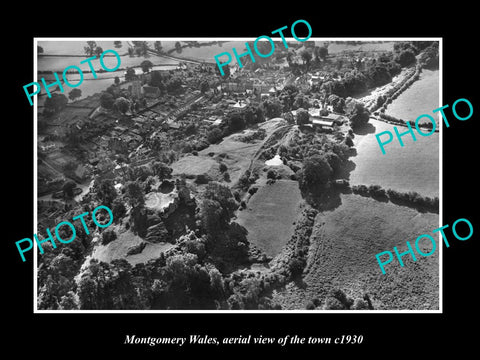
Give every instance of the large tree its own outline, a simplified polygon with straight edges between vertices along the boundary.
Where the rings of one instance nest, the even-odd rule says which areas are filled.
[[[95,49],[97,48],[97,45],[95,41],[87,41],[87,46],[85,47],[84,48],[85,53],[90,57],[95,53]]]
[[[364,104],[353,99],[349,99],[347,106],[347,114],[349,118],[350,122],[352,128],[358,128],[364,125],[368,122],[370,115],[369,110],[365,109]]]
[[[412,64],[415,63],[416,59],[415,54],[412,50],[408,49],[409,50],[402,51],[399,53],[395,59],[402,67],[404,67]]]
[[[333,171],[328,161],[324,156],[320,155],[313,155],[305,160],[302,169],[300,173],[299,183],[300,187],[303,191],[309,191],[315,193],[322,189],[330,182],[333,172]]]
[[[67,180],[62,187],[62,192],[63,190],[64,197],[68,198],[72,198],[74,197],[74,193],[73,191],[76,187],[76,183],[72,180]]]
[[[63,94],[53,93],[51,97],[46,99],[44,104],[44,108],[46,112],[51,114],[59,111],[66,107],[68,101],[67,97]]]
[[[97,46],[94,51],[94,53],[97,57],[101,57],[100,56],[103,52],[103,48],[98,46]]]
[[[221,75],[221,74],[220,70],[218,66],[215,66],[215,73],[224,79],[227,79],[230,75],[230,68],[228,64],[226,64],[226,65],[222,67],[222,72],[223,70],[224,75]]]
[[[129,67],[126,71],[125,74],[125,80],[128,81],[134,80],[137,77],[134,69]]]
[[[170,178],[172,173],[173,169],[171,168],[166,164],[162,162],[158,161],[154,161],[151,166],[152,168],[153,174],[157,176],[161,180]]]
[[[68,98],[72,101],[73,101],[78,98],[81,97],[82,93],[80,89],[74,88],[69,93]]]
[[[160,71],[155,70],[151,72],[150,77],[149,83],[148,83],[150,86],[157,87],[162,90],[163,88],[164,90],[165,86],[163,82],[163,78]]]
[[[200,212],[199,214],[202,227],[208,235],[215,236],[223,229],[228,225],[229,217],[228,211],[225,210],[218,201],[213,200],[209,199],[204,199],[200,204]]]
[[[181,50],[181,45],[179,41],[178,40],[175,44],[175,48],[177,52],[180,52]]]
[[[245,128],[245,121],[242,114],[239,112],[234,112],[227,117],[227,123],[230,131],[233,132],[239,131]]]
[[[296,119],[297,125],[305,125],[305,124],[309,123],[310,114],[305,109],[301,108],[299,110],[298,108],[296,115]]]
[[[332,105],[334,111],[339,113],[343,113],[344,112],[345,102],[344,98],[338,96],[338,95],[333,94],[328,97],[328,102],[331,106]]]
[[[183,85],[181,78],[177,77],[174,77],[169,80],[168,81],[166,85],[166,90],[170,93],[174,93],[181,92],[182,88],[182,83]]]
[[[134,207],[142,206],[145,202],[144,194],[141,186],[138,181],[130,181],[125,184],[125,196],[128,200],[131,206]]]
[[[208,81],[205,80],[200,83],[200,90],[203,94],[204,93],[209,90],[209,85]]]
[[[142,69],[143,72],[145,73],[149,72],[152,67],[153,67],[153,63],[152,62],[148,60],[144,60],[140,65]]]
[[[327,48],[323,46],[321,47],[315,47],[315,55],[317,59],[320,59],[325,60],[328,55],[328,48]]]
[[[282,106],[278,100],[266,99],[262,104],[262,108],[263,106],[265,116],[270,119],[273,118],[278,117],[281,115],[282,111]]]
[[[120,112],[120,113],[125,114],[130,108],[130,101],[123,97],[119,97],[114,101],[113,108]]]
[[[312,58],[312,53],[307,50],[303,50],[300,54],[304,64],[308,67]]]
[[[100,103],[103,108],[108,109],[112,109],[114,104],[115,100],[112,94],[108,92],[104,92],[100,97]]]
[[[96,187],[96,195],[103,205],[110,207],[117,196],[117,193],[111,179],[102,179]]]
[[[237,209],[237,205],[231,191],[229,187],[221,183],[214,181],[210,181],[206,187],[204,194],[203,193],[204,198],[217,201],[222,207],[222,208],[226,210],[230,216],[233,215],[233,211]]]

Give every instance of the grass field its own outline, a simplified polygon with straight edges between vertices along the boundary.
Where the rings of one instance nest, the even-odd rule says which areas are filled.
[[[439,282],[438,249],[429,257],[418,256],[416,263],[404,256],[405,267],[401,267],[396,259],[386,266],[386,275],[383,275],[375,257],[376,253],[393,250],[396,245],[401,253],[406,250],[406,239],[412,244],[419,235],[429,233],[439,227],[439,219],[437,214],[426,213],[422,214],[412,209],[378,201],[352,194],[341,195],[342,203],[336,210],[318,214],[315,222],[304,279],[304,286],[299,286],[291,282],[284,290],[274,293],[274,299],[281,303],[283,308],[290,309],[304,308],[307,301],[317,298],[323,301],[328,291],[333,288],[339,288],[352,298],[362,298],[364,293],[369,293],[375,309],[439,309]],[[422,249],[426,254],[432,247],[422,245]]]
[[[245,227],[248,231],[247,237],[249,241],[265,252],[268,256],[274,256],[278,254],[286,243],[293,233],[294,226],[293,223],[298,213],[298,208],[302,200],[297,181],[287,180],[277,180],[274,184],[262,186],[252,197],[249,202],[246,209],[238,213],[238,217],[237,222]]]
[[[431,197],[439,195],[439,133],[426,137],[416,136],[417,140],[414,142],[411,136],[407,135],[403,137],[404,147],[401,147],[395,135],[392,125],[376,120],[370,119],[369,123],[373,126],[372,132],[365,135],[355,135],[354,142],[358,155],[350,159],[355,163],[356,167],[350,174],[350,181],[351,185],[363,184],[368,185],[377,184],[386,189],[390,188],[401,192],[416,191],[422,195]],[[385,154],[383,154],[374,134],[389,130],[394,135],[394,140],[385,146]],[[398,131],[403,132],[408,129],[402,126]]]
[[[438,125],[439,113],[435,114],[432,111],[440,106],[439,101],[439,70],[432,71],[432,70],[423,69],[420,78],[388,105],[386,113],[395,117],[408,121],[410,120],[415,121],[417,117],[423,114],[428,114],[434,117]],[[419,123],[426,123],[430,121],[424,118]]]

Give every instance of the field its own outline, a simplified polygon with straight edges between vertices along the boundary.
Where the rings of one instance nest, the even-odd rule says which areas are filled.
[[[267,137],[262,140],[256,140],[249,143],[236,140],[242,135],[252,130],[245,130],[241,132],[232,134],[226,137],[219,144],[213,144],[198,152],[198,156],[188,155],[180,159],[176,162],[172,164],[173,171],[173,175],[185,174],[189,177],[195,176],[201,174],[207,174],[214,180],[223,181],[223,177],[219,170],[219,163],[220,161],[226,165],[230,176],[230,182],[226,183],[230,186],[234,185],[250,166],[257,152],[272,133],[280,127],[286,124],[285,120],[278,118],[274,118],[263,123],[258,127],[265,129]]]
[[[232,41],[230,42],[222,43],[222,46],[216,45],[205,46],[199,47],[187,47],[182,49],[180,53],[176,51],[172,52],[170,55],[181,58],[202,60],[211,63],[215,62],[214,56],[219,54],[223,52],[228,52],[233,55],[232,49],[235,48],[239,54],[243,53],[246,49],[245,48],[245,41]],[[166,50],[174,47],[175,42],[162,42]],[[227,59],[224,57],[220,57],[219,61],[223,62]]]
[[[249,241],[265,252],[268,256],[274,256],[278,254],[291,236],[294,228],[293,223],[296,217],[299,212],[298,208],[302,200],[298,186],[298,182],[290,180],[277,180],[274,184],[262,186],[251,198],[246,209],[238,213],[238,217],[237,222],[244,226],[248,231],[247,237]]]
[[[106,262],[110,262],[115,259],[125,259],[133,266],[138,263],[144,263],[149,260],[158,258],[162,252],[166,251],[175,245],[168,243],[148,243],[141,253],[133,255],[126,255],[130,247],[135,246],[143,242],[144,241],[129,230],[118,234],[118,238],[106,245],[97,244],[95,247],[91,257],[100,261]],[[89,264],[89,258],[85,263]]]
[[[387,107],[386,113],[393,116],[407,121],[410,120],[415,121],[417,117],[423,114],[428,114],[434,117],[438,124],[439,114],[433,114],[432,111],[440,106],[439,101],[439,70],[434,71],[423,69],[419,79],[412,84],[411,87],[401,94]],[[430,121],[427,118],[420,120],[420,123],[425,123]]]
[[[172,164],[173,175],[177,175],[184,174],[188,176],[194,176],[202,174],[208,174],[212,176],[213,174],[217,174],[219,166],[217,162],[213,159],[209,157],[196,156],[192,155],[188,155],[179,159],[179,160]]]
[[[391,188],[402,192],[415,191],[424,196],[434,197],[439,195],[439,134],[435,133],[428,137],[416,136],[417,141],[413,141],[411,135],[403,136],[404,147],[401,147],[395,135],[392,125],[376,120],[370,119],[369,123],[373,126],[372,131],[365,135],[355,135],[354,142],[358,155],[350,159],[357,165],[350,175],[350,185],[366,184],[365,185],[377,184],[386,189]],[[383,131],[391,131],[394,137],[393,141],[385,146],[386,155],[382,153],[375,136]],[[408,128],[400,127],[398,131],[403,132]]]
[[[439,304],[438,293],[439,283],[438,248],[433,255],[426,257],[418,256],[416,263],[404,256],[405,267],[401,267],[396,259],[385,267],[386,275],[382,274],[375,256],[378,252],[391,251],[396,245],[401,253],[406,250],[405,240],[413,243],[419,235],[429,233],[440,225],[438,215],[429,213],[421,214],[412,209],[378,201],[352,194],[342,195],[342,204],[335,210],[319,214],[315,220],[304,278],[304,287],[291,282],[283,291],[274,293],[274,299],[280,302],[285,309],[304,308],[306,302],[315,298],[322,300],[330,289],[339,288],[352,298],[361,298],[365,292],[370,296],[375,309],[438,309]],[[430,244],[425,246],[421,243],[422,251],[426,253],[432,248]]]
[[[341,52],[348,51],[389,51],[393,50],[393,46],[394,42],[390,42],[386,42],[376,43],[366,43],[355,45],[344,43],[330,43],[328,47],[329,54],[337,54]],[[323,41],[316,41],[316,46],[323,46]]]

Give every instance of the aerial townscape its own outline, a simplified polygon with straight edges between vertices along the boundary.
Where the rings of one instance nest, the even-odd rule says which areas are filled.
[[[49,310],[439,310],[439,253],[418,260],[403,256],[404,267],[392,262],[383,274],[374,255],[395,246],[406,252],[405,242],[439,227],[439,131],[416,142],[404,137],[405,147],[392,143],[382,155],[374,134],[398,128],[439,107],[439,41],[343,41],[327,40],[289,41],[287,50],[280,42],[270,58],[242,59],[243,66],[225,65],[221,76],[213,55],[236,48],[240,51],[245,41],[152,41],[37,40],[37,71],[48,82],[55,81],[54,73],[111,48],[121,56],[121,66],[114,71],[105,71],[97,64],[94,78],[87,64],[82,64],[83,85],[63,92],[51,87],[51,98],[43,89],[35,98],[37,109],[37,232],[39,238],[46,238],[46,229],[103,205],[113,211],[113,223],[104,229],[86,221],[89,233],[76,224],[76,240],[55,249],[46,241],[37,266],[37,309]],[[70,228],[61,228],[60,236],[71,238]],[[79,73],[68,72],[68,81],[78,80]],[[427,118],[423,126],[433,128]],[[269,42],[259,42],[259,49]]]

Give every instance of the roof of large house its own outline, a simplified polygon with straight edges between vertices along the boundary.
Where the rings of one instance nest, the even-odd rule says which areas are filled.
[[[321,119],[323,119],[332,121],[337,120],[340,116],[340,115],[332,113],[327,114],[329,115],[324,116],[320,116]]]
[[[332,126],[333,124],[333,122],[332,121],[317,119],[313,119],[312,122],[312,124],[316,125],[327,126]]]

